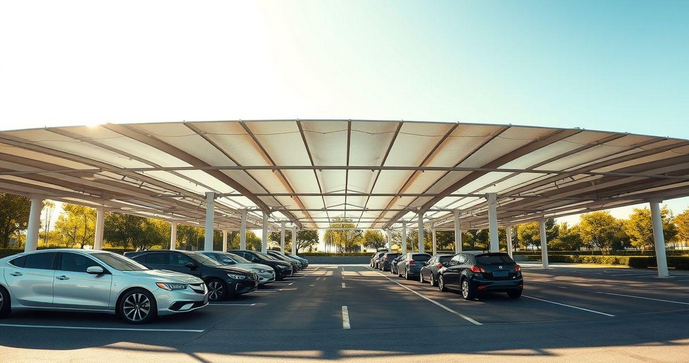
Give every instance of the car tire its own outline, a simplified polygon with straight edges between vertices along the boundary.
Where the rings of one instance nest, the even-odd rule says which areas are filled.
[[[509,297],[509,298],[513,299],[517,299],[521,297],[523,289],[522,291],[522,289],[518,289],[520,290],[508,291],[507,293]]]
[[[6,289],[1,286],[0,287],[0,318],[3,318],[9,315],[11,311],[11,301],[9,293]]]
[[[228,294],[227,291],[227,287],[226,283],[219,279],[209,279],[206,284],[208,288],[208,293],[209,301],[221,301],[227,298]]]
[[[476,295],[472,288],[471,287],[469,282],[468,279],[463,277],[461,280],[460,284],[462,296],[465,300],[474,300]]]
[[[117,312],[120,317],[127,322],[133,324],[142,324],[149,323],[157,317],[157,305],[154,297],[149,291],[142,289],[133,289],[125,292],[119,300],[117,308]]]
[[[448,291],[447,290],[447,288],[444,282],[444,280],[442,275],[439,275],[438,280],[438,285],[439,291],[444,292]]]
[[[431,275],[431,279],[430,284],[433,286],[437,286],[437,281],[434,275],[433,274],[432,272]]]

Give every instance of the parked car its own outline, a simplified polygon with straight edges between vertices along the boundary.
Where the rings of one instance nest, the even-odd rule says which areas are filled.
[[[424,253],[407,253],[398,263],[397,269],[399,277],[405,276],[403,277],[408,280],[414,276],[418,276],[422,266],[432,257],[430,254]]]
[[[390,272],[393,274],[397,275],[398,273],[398,265],[400,261],[404,258],[405,258],[406,254],[400,254],[400,255],[394,258],[390,263]]]
[[[302,257],[291,254],[284,254],[287,256],[291,258],[293,258],[301,262],[303,266],[303,268],[307,268],[309,264],[308,260]]]
[[[273,258],[266,254],[260,252],[247,250],[232,250],[227,252],[229,252],[240,256],[249,261],[253,263],[257,263],[267,265],[272,267],[275,273],[276,280],[280,281],[284,279],[284,278],[293,274],[292,265],[286,262],[277,260]]]
[[[494,253],[476,252],[469,251],[460,253],[452,257],[447,266],[439,270],[438,282],[439,290],[444,291],[452,288],[460,291],[464,299],[471,300],[477,297],[480,292],[506,292],[510,298],[516,299],[522,295],[523,287],[523,278],[520,267],[507,253],[499,252]]]
[[[376,269],[378,268],[378,263],[380,258],[383,254],[387,252],[388,251],[378,251],[372,255],[370,262],[370,267]]]
[[[435,255],[422,266],[419,274],[421,283],[428,281],[430,282],[432,286],[436,286],[438,279],[438,272],[442,267],[446,266],[453,256],[454,255],[448,254],[438,254]]]
[[[380,259],[380,263],[379,261],[378,266],[379,270],[384,271],[390,270],[392,261],[397,257],[400,256],[400,253],[393,253],[387,252],[383,254],[383,255]]]
[[[200,253],[188,251],[174,250],[153,250],[125,253],[125,256],[129,257],[151,269],[168,270],[185,273],[196,276],[203,280],[208,288],[208,296],[211,301],[223,300],[229,297],[248,293],[256,290],[258,286],[258,277],[255,272],[241,268],[223,265],[212,259]]]
[[[289,257],[277,251],[272,250],[268,250],[267,253],[269,256],[277,260],[284,261],[289,263],[294,267],[293,271],[296,272],[303,269],[304,268],[301,262],[295,259]]]
[[[236,254],[221,252],[207,252],[205,251],[200,253],[209,257],[224,265],[233,266],[253,271],[258,275],[259,281],[259,285],[263,285],[275,281],[275,272],[271,266],[251,262]]]
[[[149,322],[159,316],[193,311],[208,306],[208,290],[201,279],[187,274],[169,271],[152,270],[128,258],[105,251],[65,249],[52,249],[18,254],[0,259],[0,318],[7,316],[13,310],[37,309],[100,312],[117,315],[127,322],[137,324]]]

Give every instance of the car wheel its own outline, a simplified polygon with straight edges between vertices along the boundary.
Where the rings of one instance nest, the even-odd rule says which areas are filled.
[[[420,283],[424,283],[425,281],[423,275],[423,274],[421,271],[419,275],[420,276],[419,281],[420,279]]]
[[[520,298],[522,294],[522,290],[520,288],[519,290],[509,291],[507,292],[508,296],[512,299],[516,299]]]
[[[2,287],[0,287],[0,318],[3,318],[9,315],[11,311],[11,302],[9,292]]]
[[[473,290],[470,286],[469,282],[467,278],[462,278],[461,283],[461,289],[462,297],[466,300],[472,300],[475,298],[475,294]]]
[[[129,323],[136,324],[142,324],[150,322],[157,317],[157,307],[155,299],[151,293],[142,289],[135,289],[125,293],[121,298],[118,307],[118,313],[123,319]]]
[[[208,297],[210,301],[218,301],[222,300],[226,297],[227,293],[225,283],[218,279],[212,279],[207,282],[208,292]]]
[[[432,272],[431,275],[431,279],[430,283],[432,286],[436,286],[437,284],[437,282],[435,277]]]
[[[445,285],[444,280],[442,275],[439,275],[438,282],[439,291],[444,292],[448,291],[447,290],[447,288]]]

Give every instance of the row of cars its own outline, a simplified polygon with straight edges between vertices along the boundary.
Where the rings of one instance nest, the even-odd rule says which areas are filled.
[[[139,324],[149,322],[159,316],[193,311],[207,306],[210,301],[218,301],[254,291],[261,285],[285,278],[308,266],[308,261],[300,257],[273,251],[266,253],[244,250],[225,252],[197,252],[174,250],[157,250],[130,252],[123,255],[97,250],[53,249],[18,254],[0,259],[0,318],[7,316],[14,309],[39,309],[98,312],[116,314],[129,323]]]
[[[454,290],[460,291],[464,299],[472,300],[487,292],[506,292],[510,298],[518,298],[522,295],[523,287],[523,278],[520,266],[505,252],[495,252],[467,251],[454,254],[440,254],[432,255],[425,253],[409,253],[403,254],[384,251],[379,251],[372,256],[370,266],[381,271],[387,271],[409,280],[416,277],[422,283],[427,282],[443,291]]]

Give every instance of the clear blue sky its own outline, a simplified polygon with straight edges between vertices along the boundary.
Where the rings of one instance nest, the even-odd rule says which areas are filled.
[[[320,1],[234,2],[225,1],[196,3],[123,1],[109,4],[88,1],[4,2],[0,5],[0,44],[4,53],[0,60],[0,129],[109,122],[278,118],[349,118],[443,120],[576,127],[689,138],[689,1]],[[687,199],[670,204],[677,211],[687,207]]]

